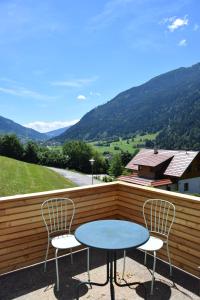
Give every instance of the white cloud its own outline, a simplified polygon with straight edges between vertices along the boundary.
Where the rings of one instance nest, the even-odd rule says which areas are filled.
[[[168,29],[172,32],[173,32],[179,28],[183,27],[188,25],[189,21],[189,20],[186,15],[184,18],[175,18],[174,20],[173,16],[170,20],[170,18],[168,18],[168,22],[170,22],[169,26],[168,24]]]
[[[86,100],[86,96],[82,95],[78,95],[77,98],[77,100]]]
[[[75,119],[77,120],[65,121],[55,121],[51,122],[37,121],[28,123],[23,125],[23,126],[34,129],[40,132],[46,132],[54,130],[65,127],[73,125],[79,121],[79,120]]]
[[[193,28],[194,31],[197,31],[199,29],[199,25],[197,24],[195,24]]]
[[[185,39],[183,39],[179,41],[178,46],[183,46],[181,47],[187,46],[187,40]]]
[[[31,98],[39,100],[48,100],[55,99],[55,97],[43,94],[40,93],[23,87],[0,87],[0,93],[8,94],[11,95],[20,97],[24,97]]]
[[[51,83],[51,84],[55,86],[68,87],[74,87],[76,88],[85,86],[97,80],[97,79],[96,75],[95,77],[87,78],[74,79],[70,80],[59,81],[55,81]]]

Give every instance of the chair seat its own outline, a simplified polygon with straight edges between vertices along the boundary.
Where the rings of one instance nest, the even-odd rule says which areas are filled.
[[[66,249],[76,247],[80,245],[80,243],[78,242],[73,234],[67,234],[58,236],[52,238],[51,242],[53,247],[57,248],[58,249]]]
[[[138,247],[138,249],[146,251],[156,251],[162,248],[163,244],[163,241],[159,238],[151,236],[150,236],[149,240],[144,244],[142,246]]]

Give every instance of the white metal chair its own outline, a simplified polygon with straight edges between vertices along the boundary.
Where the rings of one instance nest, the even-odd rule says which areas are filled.
[[[50,241],[55,250],[56,273],[57,281],[57,291],[59,291],[59,280],[58,259],[58,250],[65,249],[70,249],[71,255],[71,263],[73,263],[72,248],[76,247],[81,245],[76,239],[74,235],[71,232],[71,227],[75,213],[75,207],[74,203],[71,199],[65,198],[53,198],[45,201],[44,202],[41,207],[42,215],[47,231],[48,235],[48,241],[46,253],[45,260],[44,270],[46,271],[46,264],[48,256]],[[88,279],[90,282],[89,265],[89,248],[86,248],[87,252],[87,265]]]
[[[153,268],[151,288],[151,295],[153,294],[154,276],[155,269],[156,265],[156,251],[162,248],[165,243],[166,245],[168,258],[169,262],[170,270],[170,276],[172,276],[172,269],[170,256],[168,243],[168,239],[171,228],[175,218],[175,206],[170,202],[165,200],[157,199],[149,199],[144,202],[143,208],[143,215],[146,227],[149,230],[150,236],[149,240],[143,245],[137,248],[144,251],[145,251],[144,263],[146,266],[147,251],[153,252],[154,259],[153,264]],[[123,267],[122,278],[124,278],[125,266],[125,261],[126,253],[124,250],[124,263]]]

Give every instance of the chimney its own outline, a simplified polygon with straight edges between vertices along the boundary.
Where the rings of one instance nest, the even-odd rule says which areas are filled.
[[[156,147],[154,147],[154,154],[158,154],[158,151]]]

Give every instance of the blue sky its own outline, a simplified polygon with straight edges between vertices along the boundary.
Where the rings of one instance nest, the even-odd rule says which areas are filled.
[[[200,0],[194,0],[56,0],[17,0],[13,1],[5,0],[0,0],[0,115],[13,120],[17,123],[31,127],[42,132],[51,130],[74,123],[78,120],[87,112],[97,106],[107,102],[119,93],[127,89],[141,84],[155,76],[183,66],[187,67],[200,61]]]

